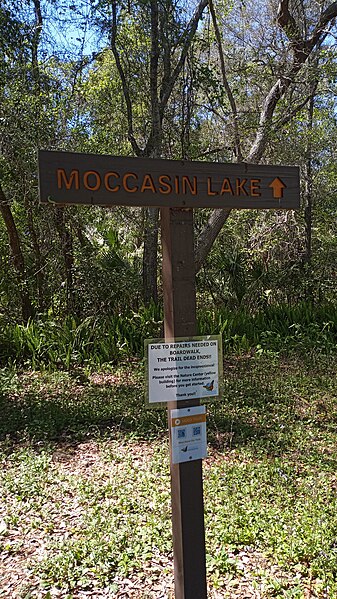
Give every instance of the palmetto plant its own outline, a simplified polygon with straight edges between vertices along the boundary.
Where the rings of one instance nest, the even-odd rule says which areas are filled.
[[[144,338],[159,336],[162,326],[160,310],[156,306],[152,305],[137,312],[129,311],[123,314],[118,314],[108,317],[89,317],[79,322],[73,317],[67,317],[64,321],[46,320],[31,320],[26,324],[8,324],[3,327],[0,336],[0,359],[2,363],[13,362],[20,364],[28,364],[34,368],[44,367],[55,368],[69,368],[80,365],[90,364],[98,366],[104,363],[116,362],[130,356],[141,356]]]
[[[39,368],[58,368],[69,369],[73,367],[86,365],[98,367],[103,364],[120,362],[131,357],[142,358],[144,338],[162,337],[162,310],[154,304],[147,307],[142,307],[138,312],[128,311],[107,317],[97,316],[88,317],[79,322],[74,317],[69,317],[62,321],[48,320],[32,320],[25,324],[7,324],[2,327],[0,335],[0,359],[2,364],[14,363]],[[303,352],[312,351],[331,352],[336,350],[337,334],[337,314],[334,306],[316,306],[304,303],[294,307],[284,306],[272,306],[254,314],[243,309],[234,311],[224,308],[214,310],[200,309],[198,315],[198,327],[200,335],[217,334],[222,335],[224,351],[231,353],[243,353],[253,350],[279,352],[298,351]]]

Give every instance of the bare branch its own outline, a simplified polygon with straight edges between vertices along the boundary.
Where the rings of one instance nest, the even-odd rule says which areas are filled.
[[[337,16],[337,2],[333,2],[322,14],[315,28],[312,36],[309,41],[309,47],[314,47],[319,41],[322,35],[322,34],[326,34],[325,30],[327,26],[331,24],[331,23]]]
[[[198,272],[211,249],[217,236],[231,213],[231,209],[214,209],[207,223],[198,237],[195,252],[195,264],[196,272]]]
[[[254,163],[258,163],[264,152],[268,137],[274,112],[277,105],[283,94],[290,84],[290,81],[279,79],[273,86],[266,97],[261,111],[259,124],[255,139],[248,156],[247,161]]]
[[[111,36],[111,40],[110,40],[112,52],[114,56],[118,72],[121,80],[123,93],[126,105],[128,125],[128,138],[134,151],[137,156],[141,156],[143,152],[137,143],[133,131],[133,118],[132,105],[127,80],[120,57],[120,55],[116,44],[117,34],[117,4],[116,0],[113,0],[112,5],[112,15]]]
[[[159,47],[159,21],[158,0],[151,0],[151,46],[150,69],[150,84],[151,106],[151,134],[147,142],[144,152],[145,155],[155,157],[160,157],[161,153],[161,128],[162,120],[160,114],[158,92],[158,64],[160,52]]]
[[[303,64],[316,45],[320,42],[323,35],[326,35],[326,28],[337,16],[337,2],[333,2],[321,15],[314,29],[312,36],[308,40],[302,37],[295,20],[289,11],[289,0],[280,0],[278,11],[278,22],[290,41],[294,54],[295,60],[302,64]]]
[[[294,18],[289,11],[289,0],[280,0],[278,10],[277,19],[279,26],[283,29],[287,36],[290,41],[296,42],[301,39],[301,34],[299,29]]]
[[[213,0],[209,0],[209,6],[211,15],[216,38],[217,42],[220,61],[223,83],[231,108],[233,117],[234,135],[234,142],[235,154],[238,162],[242,162],[242,156],[240,138],[239,130],[238,125],[238,113],[236,103],[231,89],[228,80],[226,72],[225,61],[221,38],[214,7]]]
[[[35,16],[35,22],[34,33],[32,39],[32,68],[35,84],[38,90],[40,87],[40,77],[38,55],[38,49],[41,37],[42,32],[43,20],[42,16],[40,0],[33,0]]]
[[[305,107],[312,98],[315,93],[316,89],[317,89],[318,81],[316,80],[310,92],[310,94],[289,113],[281,119],[278,122],[273,128],[273,131],[277,131],[281,129],[293,119],[295,115]]]
[[[259,162],[264,152],[268,137],[272,128],[273,116],[278,103],[295,80],[303,65],[311,54],[323,41],[327,34],[326,28],[337,16],[337,2],[333,2],[322,14],[311,36],[307,41],[303,39],[294,19],[289,12],[289,0],[280,0],[279,4],[278,19],[279,24],[286,34],[290,42],[294,55],[293,60],[285,74],[276,81],[267,94],[260,115],[260,120],[255,139],[248,156],[248,162]],[[230,214],[230,210],[218,209],[213,211],[204,229],[197,240],[196,255],[196,268],[198,272],[209,252],[219,232]],[[309,96],[278,124],[277,129],[285,124],[302,108],[306,105],[311,96]]]
[[[162,85],[160,97],[161,98],[160,107],[161,117],[162,117],[166,106],[173,90],[173,88],[181,72],[185,62],[189,48],[190,48],[191,44],[204,10],[208,4],[208,0],[200,0],[200,2],[185,30],[184,35],[185,40],[183,46],[178,62],[171,76],[168,80],[162,82]]]
[[[326,28],[327,24],[337,16],[337,2],[334,2],[321,16],[312,36],[307,42],[294,34],[295,30],[292,26],[288,30],[291,36],[290,40],[294,51],[294,59],[285,75],[279,78],[273,86],[266,97],[261,112],[259,125],[255,139],[248,156],[247,160],[251,162],[258,162],[261,158],[263,154],[271,127],[273,115],[276,107],[279,101],[284,95],[304,64],[312,53],[315,47],[319,47],[327,35]],[[279,16],[282,8],[282,17],[280,23],[283,28],[286,27],[285,31],[287,32],[287,23],[292,23],[293,19],[287,16],[288,4],[288,0],[281,0],[279,6]]]

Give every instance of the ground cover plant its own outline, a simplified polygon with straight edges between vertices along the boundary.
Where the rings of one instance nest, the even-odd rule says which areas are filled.
[[[1,471],[0,476],[0,597],[113,597],[173,597],[169,469],[165,411],[147,411],[143,406],[143,364],[138,360],[98,372],[87,370],[40,372],[3,368],[0,372],[1,387],[0,400]],[[255,351],[225,360],[223,400],[208,406],[209,457],[204,462],[205,507],[208,579],[211,597],[251,597],[334,598],[337,594],[337,480],[336,476],[337,364],[335,355],[315,352],[289,357]]]
[[[55,320],[46,315],[30,320],[26,323],[12,322],[0,317],[0,366],[9,364],[36,369],[72,369],[80,367],[98,368],[111,363],[117,364],[127,358],[143,358],[144,339],[159,337],[163,337],[163,315],[161,306],[151,304],[134,311],[128,308],[111,316],[91,316],[81,320],[72,316]],[[199,298],[201,304],[198,314],[198,329],[201,335],[214,334],[221,334],[225,353],[256,351],[260,353],[271,352],[282,352],[288,354],[290,350],[304,354],[312,350],[326,353],[335,351],[337,339],[337,312],[335,306],[331,304],[317,305],[305,302],[294,305],[269,305],[258,311],[253,312],[243,308],[234,311],[225,306],[207,309]]]

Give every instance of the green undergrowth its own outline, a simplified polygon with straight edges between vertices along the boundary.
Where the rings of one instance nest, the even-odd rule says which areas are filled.
[[[164,410],[145,410],[143,402],[143,365],[138,361],[97,373],[80,370],[72,372],[39,372],[4,369],[0,371],[1,504],[0,519],[0,549],[4,557],[22,555],[29,539],[44,537],[45,548],[42,555],[30,557],[29,568],[45,592],[56,587],[68,592],[100,588],[117,589],[117,578],[136,574],[151,576],[154,561],[162,564],[162,573],[169,572],[168,561],[171,556],[170,493],[166,415]],[[227,586],[246,576],[241,554],[252,556],[250,576],[252,586],[264,597],[292,597],[306,599],[309,587],[314,596],[331,599],[337,597],[337,360],[335,356],[316,355],[314,359],[295,357],[287,359],[257,354],[225,360],[222,400],[208,406],[209,457],[204,463],[204,486],[208,575],[211,586],[225,594]],[[31,590],[27,582],[22,597]]]
[[[61,319],[53,319],[49,315],[41,316],[23,324],[0,321],[0,365],[12,364],[17,366],[38,369],[72,369],[78,367],[98,368],[111,363],[117,364],[133,357],[143,358],[143,339],[163,336],[163,320],[161,307],[153,305],[134,311],[130,310],[110,316],[91,316],[81,320],[71,316]],[[337,310],[335,305],[315,306],[307,302],[293,306],[267,306],[262,310],[252,313],[244,309],[230,310],[224,307],[208,310],[202,306],[198,313],[198,329],[201,335],[218,334],[222,336],[224,351],[235,355],[250,352],[261,354],[288,355],[290,351],[298,354],[335,353],[337,344]]]

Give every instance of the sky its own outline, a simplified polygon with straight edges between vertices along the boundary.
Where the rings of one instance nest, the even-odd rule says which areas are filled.
[[[42,3],[43,29],[43,33],[41,41],[41,53],[46,52],[50,57],[51,51],[65,57],[77,59],[83,55],[91,55],[101,49],[104,44],[101,33],[90,24],[93,10],[93,4],[88,0],[63,1],[55,3],[51,0]],[[34,20],[33,8],[31,3],[32,19]]]

